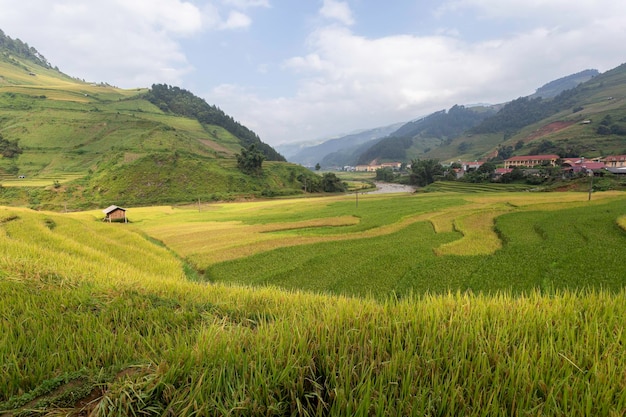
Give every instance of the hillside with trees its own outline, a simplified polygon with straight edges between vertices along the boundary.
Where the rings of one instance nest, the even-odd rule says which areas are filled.
[[[331,153],[323,158],[324,166],[342,166],[333,162],[369,163],[373,161],[395,160],[407,163],[414,159],[437,159],[443,161],[501,159],[515,155],[523,155],[548,149],[566,156],[598,157],[605,155],[626,153],[624,143],[626,124],[623,114],[626,109],[626,65],[620,66],[601,74],[596,70],[586,70],[552,81],[537,89],[535,94],[515,99],[503,104],[468,107],[457,104],[447,111],[443,110],[407,123],[385,137],[348,152]]]
[[[0,33],[0,192],[0,204],[28,206],[36,209],[71,210],[100,207],[116,204],[121,206],[227,200],[266,196],[292,195],[312,191],[314,184],[320,184],[316,189],[323,192],[323,178],[298,165],[286,163],[282,155],[261,140],[259,136],[214,105],[179,87],[157,84],[151,88],[119,89],[105,83],[93,83],[70,77],[55,68],[34,48],[19,40]],[[238,165],[238,157],[247,152],[251,147],[262,155],[253,171]]]
[[[40,66],[46,68],[50,68],[51,66],[47,59],[33,47],[29,46],[27,43],[23,42],[19,39],[13,39],[6,35],[0,28],[0,50],[5,57],[9,57],[11,55],[27,59]]]
[[[396,136],[401,136],[414,137],[418,136],[427,137],[432,137],[444,140],[455,137],[477,125],[494,113],[489,109],[482,111],[460,105],[455,105],[447,111],[443,110],[416,121],[410,122],[406,124],[391,135]]]
[[[555,97],[563,91],[575,88],[579,85],[592,79],[600,74],[599,70],[592,69],[588,69],[578,73],[563,77],[548,83],[537,89],[535,93],[528,97],[532,98],[536,97],[549,98]]]
[[[196,96],[192,93],[184,89],[178,87],[161,84],[153,84],[150,90],[145,94],[145,98],[164,112],[195,119],[204,125],[214,125],[222,127],[241,140],[242,146],[246,148],[254,144],[265,156],[268,160],[279,161],[285,161],[285,158],[270,146],[262,142],[256,134],[246,127],[237,122],[230,116],[226,114],[215,105],[210,105],[204,100]]]

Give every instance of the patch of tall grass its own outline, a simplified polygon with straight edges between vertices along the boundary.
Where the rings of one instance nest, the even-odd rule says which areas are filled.
[[[626,216],[621,216],[621,217],[617,219],[617,223],[620,227],[626,231]]]

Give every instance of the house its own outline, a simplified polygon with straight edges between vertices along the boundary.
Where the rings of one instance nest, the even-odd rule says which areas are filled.
[[[502,175],[511,173],[514,170],[511,168],[496,168],[496,169],[494,172],[494,177],[497,178],[501,177]]]
[[[484,162],[483,161],[463,162],[459,161],[458,163],[462,165],[461,166],[464,172],[468,172],[471,171],[476,170],[482,166]]]
[[[562,160],[562,167],[570,170],[574,172],[593,170],[592,171],[600,170],[606,167],[605,163],[595,160],[591,160],[582,157],[578,158],[567,158]]]
[[[482,161],[465,162],[458,160],[460,161],[454,162],[462,167],[453,169],[453,173],[454,172],[457,179],[461,178],[467,173],[471,171],[475,171],[482,166],[484,162]]]
[[[609,156],[605,157],[603,161],[607,167],[611,168],[615,168],[626,167],[626,155],[615,155],[613,156]]]
[[[377,164],[361,165],[357,165],[355,168],[356,171],[361,172],[376,172],[376,170],[386,168],[390,168],[395,171],[400,170],[402,163],[400,162],[389,162],[387,163]]]
[[[516,156],[510,158],[504,161],[504,168],[525,167],[533,167],[539,165],[545,165],[556,166],[557,161],[560,157],[555,154],[551,154],[547,155],[538,155]]]
[[[113,205],[102,211],[105,213],[105,217],[102,221],[115,222],[122,222],[127,223],[128,221],[126,215],[126,209]]]
[[[402,163],[400,162],[386,162],[388,163],[384,163],[380,164],[380,167],[383,168],[390,168],[395,171],[397,171],[401,169]]]

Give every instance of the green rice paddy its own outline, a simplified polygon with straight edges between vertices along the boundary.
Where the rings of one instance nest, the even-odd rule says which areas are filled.
[[[517,193],[363,196],[357,208],[351,196],[174,207],[128,208],[129,224],[104,224],[100,211],[60,214],[11,208],[0,209],[0,415],[182,416],[429,415],[446,416],[575,415],[618,416],[626,413],[626,387],[624,262],[626,194],[598,192],[590,203],[582,193]]]

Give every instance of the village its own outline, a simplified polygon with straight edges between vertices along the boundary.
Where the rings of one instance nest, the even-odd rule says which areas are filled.
[[[612,155],[604,157],[587,159],[585,157],[563,158],[556,154],[514,156],[503,161],[493,172],[494,179],[510,173],[516,168],[531,169],[541,167],[561,167],[566,174],[579,174],[581,173],[601,175],[603,171],[618,175],[626,175],[626,155]],[[390,169],[394,171],[402,171],[404,163],[398,162],[389,162],[379,163],[375,161],[368,165],[345,166],[341,170],[360,172],[375,172],[380,169]],[[455,162],[442,163],[444,167],[452,169],[457,179],[461,179],[465,174],[479,169],[486,161],[475,161],[469,162],[460,160]],[[406,163],[405,168],[410,170],[411,165]]]

